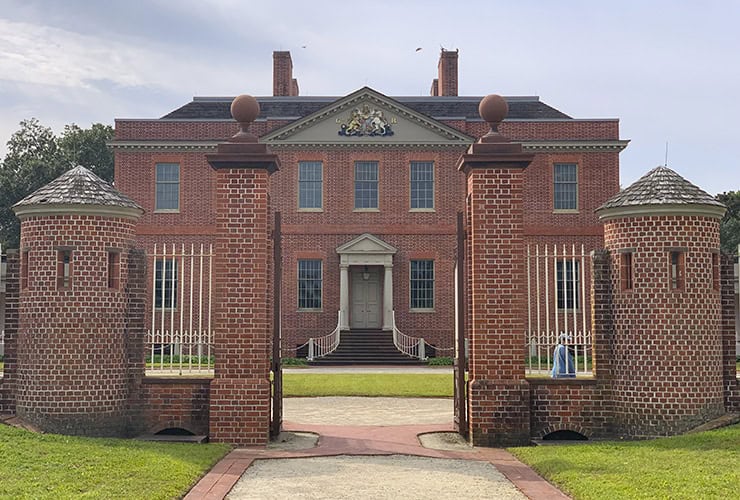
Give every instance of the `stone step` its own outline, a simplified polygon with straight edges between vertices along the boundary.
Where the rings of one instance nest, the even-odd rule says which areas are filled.
[[[424,363],[416,359],[405,355],[398,351],[393,342],[392,332],[379,330],[364,329],[342,332],[339,347],[332,353],[322,358],[316,359],[308,364],[313,365],[423,365]]]

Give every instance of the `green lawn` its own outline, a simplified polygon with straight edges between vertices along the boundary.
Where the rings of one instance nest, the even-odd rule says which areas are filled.
[[[302,371],[298,373],[283,373],[284,389],[284,397],[331,396],[370,396],[409,397],[453,397],[453,375],[449,373],[414,374],[372,373],[336,373],[324,374]]]
[[[169,499],[182,497],[212,465],[229,451],[229,446],[220,444],[201,445],[178,443],[154,443],[131,440],[83,438],[48,434],[37,434],[0,424],[0,498],[56,499],[99,498],[109,499],[116,498]]]
[[[740,498],[740,424],[713,431],[640,442],[610,442],[575,445],[545,446],[509,449],[518,457],[577,500],[594,499],[719,499]]]

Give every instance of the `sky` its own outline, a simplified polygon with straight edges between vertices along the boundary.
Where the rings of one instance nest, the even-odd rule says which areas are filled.
[[[0,0],[0,156],[6,155],[6,143],[22,119],[35,118],[58,133],[70,122],[85,128],[97,122],[113,125],[114,118],[157,118],[199,96],[272,95],[272,50],[290,50],[302,95],[344,96],[366,85],[388,96],[428,95],[432,78],[436,77],[440,48],[459,49],[459,95],[540,96],[541,100],[575,118],[619,118],[621,138],[631,142],[620,155],[621,183],[624,188],[651,169],[667,162],[669,167],[711,194],[740,189],[739,133],[740,99],[740,0],[611,1],[567,0],[404,1],[400,0],[331,1],[145,0],[109,1],[83,0]]]

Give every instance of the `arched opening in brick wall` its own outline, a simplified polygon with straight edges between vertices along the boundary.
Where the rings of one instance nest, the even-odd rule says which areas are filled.
[[[542,439],[544,441],[587,441],[588,437],[576,431],[571,430],[567,429],[563,429],[546,434]]]
[[[191,436],[195,435],[195,433],[187,429],[180,427],[169,427],[161,430],[155,433],[155,435],[166,436]]]

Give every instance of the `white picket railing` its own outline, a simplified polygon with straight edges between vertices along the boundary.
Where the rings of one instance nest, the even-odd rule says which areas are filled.
[[[147,363],[146,369],[149,375],[183,375],[187,373],[198,372],[207,374],[212,372],[214,367],[212,331],[208,330],[198,331],[164,331],[157,330],[148,332]]]
[[[586,285],[589,275],[586,271],[588,262],[583,245],[578,253],[574,244],[569,252],[565,246],[538,246],[527,248],[527,293],[528,298],[527,343],[527,373],[531,375],[548,373],[555,377],[569,377],[592,374],[592,336],[587,318]],[[554,369],[556,356],[560,359],[559,369]]]
[[[426,350],[426,343],[423,337],[413,337],[403,333],[397,326],[395,318],[395,311],[392,311],[393,339],[395,346],[399,351],[408,356],[417,358],[422,361],[427,361]]]
[[[336,328],[332,332],[325,336],[314,338],[315,337],[309,338],[307,342],[297,348],[300,349],[305,346],[308,346],[308,353],[307,360],[312,361],[318,358],[323,357],[335,351],[339,345],[341,338],[341,311],[338,311]]]
[[[211,327],[213,250],[210,244],[206,250],[202,244],[198,247],[181,245],[179,249],[174,245],[154,246],[151,264],[151,301],[150,306],[151,326],[147,333],[146,358],[146,367],[148,375],[182,375],[188,373],[212,374],[214,361],[213,332]]]

